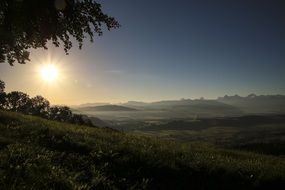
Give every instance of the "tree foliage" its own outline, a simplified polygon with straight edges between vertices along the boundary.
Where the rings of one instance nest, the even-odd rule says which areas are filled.
[[[36,96],[31,98],[25,93],[17,91],[13,91],[9,93],[5,94],[4,90],[0,94],[0,109],[8,110],[9,111],[20,112],[25,114],[37,116],[48,119],[63,122],[67,122],[75,124],[91,126],[94,126],[91,121],[87,116],[77,114],[73,114],[70,108],[66,106],[51,106],[48,100],[41,96]],[[0,84],[4,84],[5,88],[5,83],[0,80]],[[0,88],[1,90],[1,85]]]
[[[53,120],[64,122],[68,122],[71,118],[72,116],[72,112],[69,107],[65,106],[54,106],[50,108],[50,113],[49,118]]]
[[[79,48],[83,46],[83,41],[86,36],[90,37],[91,43],[93,40],[94,34],[101,35],[103,34],[103,29],[105,26],[108,30],[119,27],[119,23],[113,18],[102,12],[101,5],[94,0],[0,0],[0,62],[8,61],[11,66],[16,61],[21,64],[23,64],[29,61],[29,48],[42,48],[47,49],[46,43],[50,41],[57,47],[62,44],[65,52],[68,53],[72,46],[71,36],[74,37],[79,44]]]
[[[30,103],[31,104],[30,107],[29,113],[32,115],[39,116],[44,118],[48,118],[50,106],[50,104],[48,100],[41,96],[38,96],[31,98]]]
[[[5,82],[1,80],[0,81],[0,93],[3,93],[5,89]]]
[[[6,95],[4,91],[5,91],[5,85],[4,81],[0,80],[0,109],[4,109],[3,108],[5,101],[5,99]]]
[[[27,112],[29,105],[30,99],[28,95],[22,92],[14,91],[12,92],[11,92],[6,95],[4,107],[7,111],[8,110],[19,112]]]

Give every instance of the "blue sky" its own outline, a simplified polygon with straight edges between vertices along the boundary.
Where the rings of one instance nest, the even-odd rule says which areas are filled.
[[[51,47],[48,51],[37,50],[32,53],[32,62],[25,65],[17,65],[12,68],[6,64],[0,64],[0,77],[7,82],[7,90],[21,90],[33,95],[42,94],[55,103],[74,104],[89,102],[122,102],[130,100],[147,101],[154,101],[164,99],[197,98],[202,96],[208,98],[215,98],[219,96],[236,94],[245,95],[252,93],[261,94],[285,94],[285,2],[274,0],[222,0],[179,0],[175,1],[165,0],[120,0],[101,1],[104,11],[116,18],[123,25],[119,29],[104,33],[103,37],[98,37],[92,45],[87,40],[82,51],[78,50],[75,44],[70,54],[65,56],[63,50]],[[62,79],[56,87],[50,85],[46,87],[41,84],[34,84],[33,73],[33,68],[48,56],[57,61],[62,69]],[[23,84],[30,80],[28,87]],[[63,96],[67,91],[68,97]]]

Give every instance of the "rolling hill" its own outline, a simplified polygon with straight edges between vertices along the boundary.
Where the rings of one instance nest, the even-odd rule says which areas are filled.
[[[107,104],[107,105],[93,104],[101,106],[80,106],[75,108],[80,113],[106,120],[144,120],[173,119],[182,118],[186,119],[198,117],[200,118],[215,117],[227,117],[247,115],[280,114],[285,114],[285,96],[281,95],[262,95],[258,96],[254,94],[251,94],[245,97],[236,95],[234,96],[226,96],[211,100],[207,99],[192,99],[170,100],[151,102],[148,103],[144,102],[131,101],[116,105]],[[139,110],[139,113],[134,111]]]
[[[269,156],[248,152],[223,149],[200,143],[184,144],[142,136],[128,134],[108,129],[94,128],[57,122],[11,112],[0,111],[0,189],[7,189],[270,189],[279,189],[285,186],[285,157]]]
[[[149,103],[130,101],[121,105],[125,105],[132,108],[157,109],[167,109],[178,110],[182,109],[189,112],[197,112],[197,114],[204,113],[209,113],[214,111],[221,112],[227,112],[235,114],[263,114],[274,113],[276,114],[285,113],[285,95],[259,95],[251,94],[244,97],[237,95],[231,96],[225,95],[224,97],[220,97],[214,100],[202,99],[193,99],[195,100],[190,99],[172,100],[153,102]]]

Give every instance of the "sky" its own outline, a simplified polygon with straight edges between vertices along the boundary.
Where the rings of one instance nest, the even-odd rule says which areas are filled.
[[[76,42],[69,55],[65,55],[63,49],[54,47],[50,45],[48,50],[31,50],[31,61],[24,65],[16,64],[12,67],[5,63],[0,63],[0,78],[6,82],[6,91],[23,91],[31,96],[40,95],[44,96],[53,104],[61,104],[74,105],[93,102],[104,102],[117,103],[132,100],[149,102],[154,101],[187,98],[193,99],[203,97],[213,99],[220,96],[237,94],[245,96],[251,93],[260,94],[285,94],[285,0],[185,0],[140,0],[100,0],[103,10],[108,14],[116,18],[122,26],[118,29],[104,32],[103,36],[96,38],[93,44],[86,40],[82,50],[78,50]],[[51,84],[42,80],[39,73],[41,66],[48,62],[56,64],[59,69],[59,78]]]

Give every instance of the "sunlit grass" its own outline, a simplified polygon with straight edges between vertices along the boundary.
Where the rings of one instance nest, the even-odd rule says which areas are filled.
[[[210,145],[199,143],[180,144],[175,142],[142,136],[138,136],[114,131],[109,129],[92,128],[61,123],[15,113],[0,111],[0,185],[1,189],[18,189],[24,187],[28,189],[142,189],[223,189],[228,188],[232,189],[269,188],[273,189],[279,185],[284,185],[285,179],[285,161],[283,157],[269,156],[247,152],[220,149]]]

